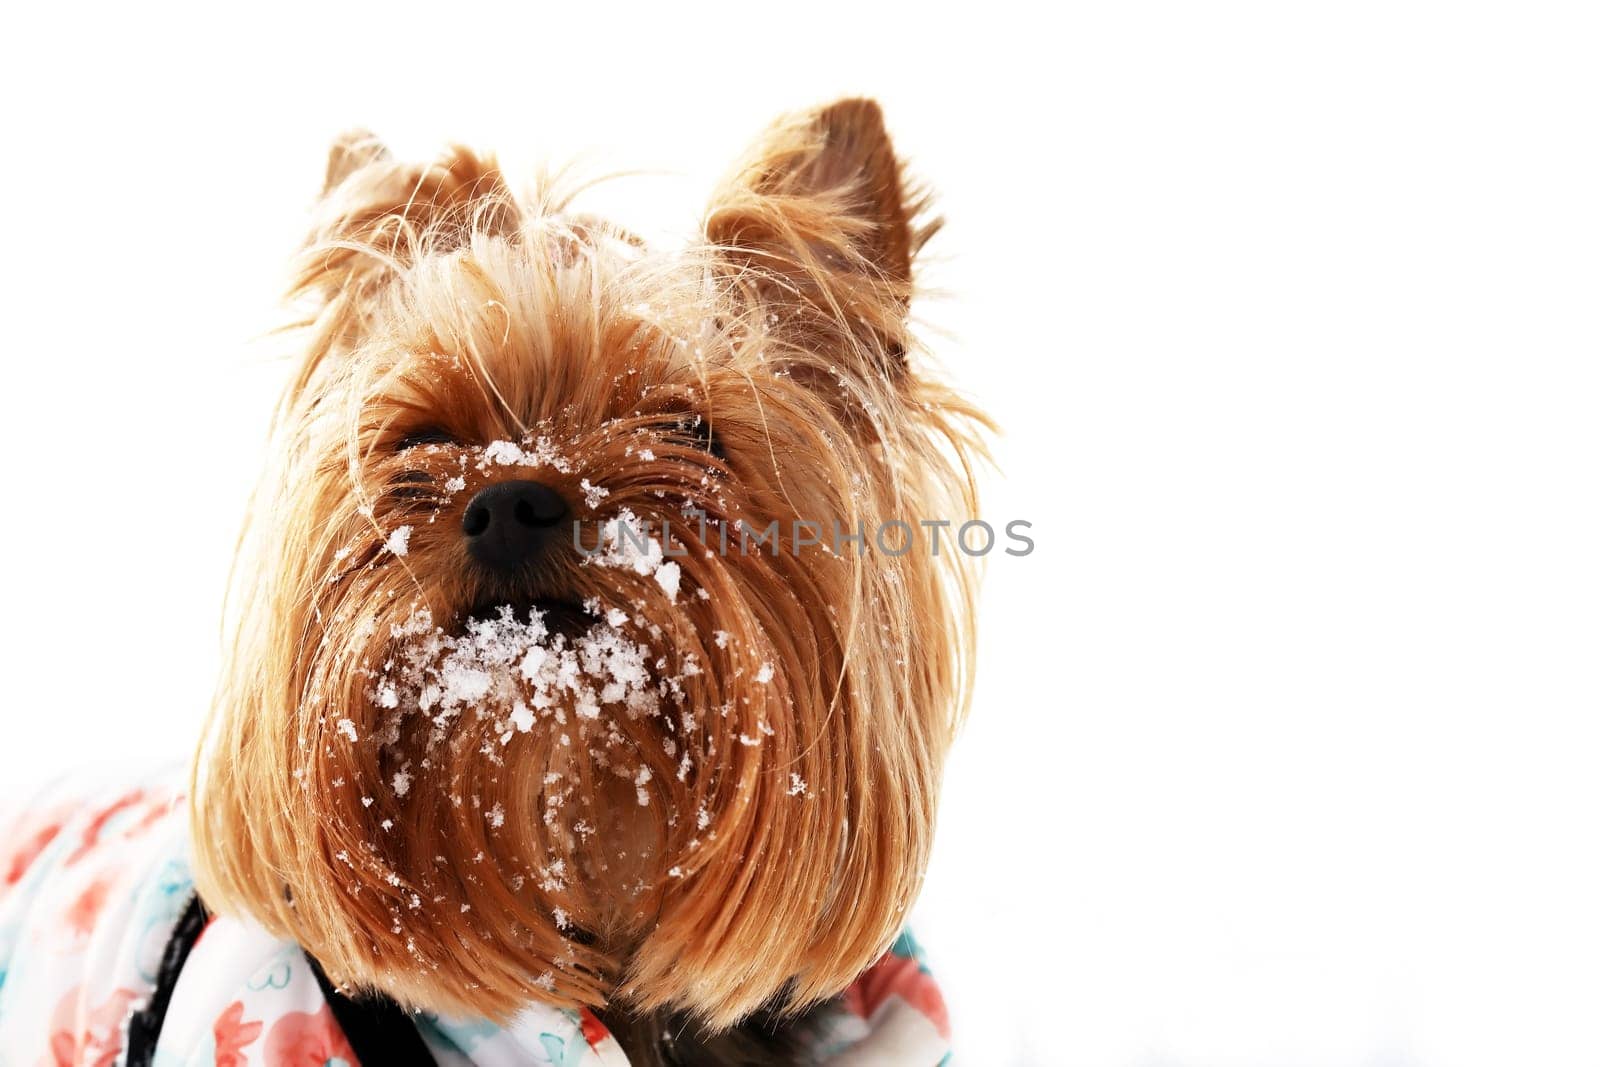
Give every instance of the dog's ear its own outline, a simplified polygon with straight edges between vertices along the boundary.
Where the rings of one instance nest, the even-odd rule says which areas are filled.
[[[434,160],[417,164],[396,160],[379,140],[365,130],[353,130],[339,137],[330,149],[323,190],[314,211],[313,230],[299,264],[293,292],[320,290],[329,295],[409,264],[421,251],[440,252],[459,245],[474,232],[502,232],[516,221],[513,202],[494,159],[456,145]]]
[[[372,133],[363,129],[353,129],[341,134],[330,148],[322,194],[324,198],[351,174],[369,164],[392,159],[391,154],[387,147]]]
[[[905,330],[915,254],[939,224],[921,220],[927,198],[909,188],[887,133],[879,106],[870,99],[845,99],[806,115],[781,120],[766,133],[717,195],[705,221],[705,233],[730,269],[729,276],[780,332],[806,348],[847,340],[878,370],[896,374],[904,369]]]
[[[519,224],[514,200],[493,158],[456,145],[431,162],[414,163],[397,160],[373,134],[357,129],[340,136],[330,149],[322,192],[314,208],[312,230],[294,268],[289,297],[311,299],[315,333],[292,392],[299,391],[331,353],[350,348],[366,337],[373,312],[388,285],[424,252],[447,252],[470,240],[474,233],[505,233]]]

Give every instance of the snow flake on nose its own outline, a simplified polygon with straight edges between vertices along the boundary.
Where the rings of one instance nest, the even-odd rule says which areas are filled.
[[[521,444],[508,440],[496,440],[478,450],[475,465],[479,471],[487,472],[495,467],[515,466],[526,467],[548,467],[562,473],[569,473],[573,469],[571,461],[559,452],[549,437],[540,436],[529,442],[525,439]]]

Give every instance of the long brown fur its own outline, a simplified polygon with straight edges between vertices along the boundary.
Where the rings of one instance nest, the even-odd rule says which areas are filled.
[[[839,992],[882,954],[906,919],[927,865],[943,762],[970,691],[974,573],[960,552],[791,549],[791,519],[838,521],[843,528],[977,514],[970,465],[981,452],[982,415],[928,374],[907,322],[915,254],[934,227],[893,154],[876,104],[856,99],[776,124],[715,196],[698,247],[650,252],[623,230],[573,214],[552,184],[515,196],[490,158],[459,148],[424,166],[398,162],[366,134],[337,144],[291,294],[305,309],[303,354],[277,418],[273,462],[255,499],[236,571],[232,648],[194,776],[193,841],[201,894],[212,909],[248,915],[307,948],[337,982],[384,991],[411,1007],[505,1019],[530,1000],[680,1014],[714,1033],[757,1012],[792,1014]],[[448,630],[477,605],[544,596],[622,609],[630,635],[648,646],[665,695],[659,714],[540,723],[509,738],[494,714],[463,715],[441,736],[394,725],[372,698],[372,674],[395,655],[395,633],[420,606]],[[555,442],[573,469],[540,475],[594,522],[627,508],[684,544],[682,596],[630,570],[589,567],[567,542],[514,589],[476,571],[461,546],[462,502],[502,474],[459,463],[460,448],[537,434]],[[724,523],[782,524],[781,552],[717,553],[682,516],[687,504]],[[420,430],[451,441],[398,452],[396,443]],[[401,523],[414,528],[404,556],[385,546]],[[463,469],[466,491],[448,496],[439,486]],[[591,507],[582,483],[606,488]]]

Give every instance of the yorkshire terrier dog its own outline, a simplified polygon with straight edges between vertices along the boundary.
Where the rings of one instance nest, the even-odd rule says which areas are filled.
[[[975,577],[969,556],[919,541],[922,520],[976,515],[973,470],[988,423],[929,372],[908,323],[916,255],[938,226],[894,153],[875,103],[850,99],[774,125],[717,192],[692,247],[656,252],[622,228],[572,211],[557,181],[517,195],[490,158],[460,148],[423,164],[401,162],[365,133],[339,140],[292,283],[304,344],[275,421],[273,460],[253,504],[235,573],[233,642],[187,793],[189,903],[152,928],[147,980],[100,1018],[101,994],[82,992],[64,1017],[75,1055],[121,1041],[130,1064],[191,1028],[242,1063],[267,1063],[292,1040],[241,999],[238,1013],[173,1029],[193,957],[233,944],[206,924],[246,925],[262,943],[291,946],[315,980],[337,1022],[316,1038],[348,1062],[519,1062],[471,1056],[460,1020],[513,1033],[531,1010],[576,1020],[593,1063],[938,1063],[944,1012],[901,936],[927,866],[943,763],[970,693]],[[149,792],[98,824],[97,842],[159,822],[177,801]],[[31,835],[12,865],[22,886],[58,844],[71,857],[71,822]],[[873,980],[918,1010],[872,1045]],[[591,1063],[544,1040],[524,1062]],[[0,1050],[15,1029],[0,987]]]

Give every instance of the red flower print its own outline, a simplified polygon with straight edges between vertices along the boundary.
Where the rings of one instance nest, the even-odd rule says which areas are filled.
[[[135,824],[127,828],[123,836],[131,838],[140,835],[159,823],[173,811],[180,797],[170,797],[157,794],[148,798],[145,812]]]
[[[325,1004],[317,1013],[291,1012],[278,1019],[268,1034],[265,1049],[267,1067],[360,1067],[359,1062],[328,1008]]]
[[[856,980],[844,993],[845,1005],[852,1013],[869,1020],[889,997],[897,996],[931,1021],[941,1036],[949,1038],[950,1029],[947,1009],[937,985],[929,974],[923,971],[916,960],[888,954]]]
[[[87,940],[93,931],[96,921],[107,900],[116,876],[114,872],[101,875],[93,880],[71,904],[64,915],[64,921],[69,932],[79,942]]]
[[[213,1026],[215,1049],[215,1067],[245,1067],[246,1059],[242,1050],[259,1036],[264,1024],[260,1021],[243,1022],[244,1007],[241,1001],[236,1000],[219,1015]]]
[[[592,1049],[597,1049],[610,1035],[609,1030],[601,1020],[589,1009],[585,1007],[580,1010],[580,1023],[582,1032],[586,1041]]]
[[[73,866],[92,850],[97,843],[107,824],[114,816],[138,803],[144,796],[144,790],[135,789],[119,798],[109,806],[95,815],[83,832],[79,846],[65,861],[66,866]]]
[[[63,825],[63,820],[46,822],[22,840],[14,843],[8,842],[7,857],[3,884],[7,886],[17,884],[37,857],[59,833]]]
[[[87,1014],[81,1030],[77,1028],[79,1001],[83,992],[80,986],[68,992],[61,1000],[52,1016],[50,1047],[52,1059],[45,1061],[55,1067],[113,1067],[121,1054],[124,1035],[123,1026],[131,1005],[139,996],[134,990],[118,989],[97,1008]]]

